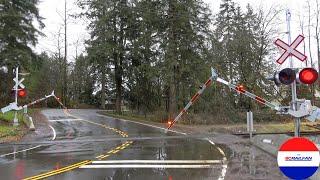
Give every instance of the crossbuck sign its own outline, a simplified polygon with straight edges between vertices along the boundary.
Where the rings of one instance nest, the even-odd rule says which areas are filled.
[[[284,50],[286,51],[281,55],[281,56],[276,62],[280,64],[283,64],[289,56],[293,55],[294,56],[299,59],[299,60],[304,61],[307,59],[307,56],[306,56],[300,52],[296,50],[297,46],[304,40],[304,36],[300,35],[294,40],[294,42],[290,45],[289,45],[278,38],[275,42],[275,44]]]

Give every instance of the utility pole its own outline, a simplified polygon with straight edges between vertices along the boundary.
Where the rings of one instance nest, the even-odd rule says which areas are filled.
[[[64,29],[65,49],[64,63],[63,72],[64,70],[63,75],[63,82],[64,86],[63,93],[64,97],[63,98],[64,104],[66,104],[67,92],[67,0],[65,0],[64,18]]]
[[[291,93],[292,97],[291,108],[294,112],[295,111],[297,110],[297,90],[296,81],[295,79],[291,85]],[[291,13],[289,9],[287,9],[286,14],[287,27],[288,39],[288,43],[290,46],[291,42],[291,29],[290,25],[291,17]],[[295,128],[294,135],[295,137],[299,137],[300,135],[300,125],[301,119],[296,117],[295,116],[294,121]],[[293,68],[293,60],[291,55],[290,58],[290,68]]]
[[[19,67],[16,67],[15,72],[16,75],[15,78],[16,79],[14,88],[15,96],[15,103],[17,106],[18,102],[18,93],[19,83],[19,79],[18,75],[19,77],[19,73],[18,70],[19,72]],[[15,111],[14,119],[13,122],[13,126],[17,126],[19,125],[17,117],[17,111]]]

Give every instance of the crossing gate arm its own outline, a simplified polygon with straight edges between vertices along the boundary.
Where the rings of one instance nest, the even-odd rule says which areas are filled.
[[[213,68],[212,70],[212,74],[210,78],[201,86],[200,90],[195,94],[193,96],[188,103],[180,112],[170,124],[169,123],[168,129],[170,129],[175,123],[176,122],[180,119],[183,114],[187,112],[187,110],[191,107],[204,91],[204,90],[212,84],[212,82],[216,80],[217,79],[217,75],[214,70]]]
[[[221,83],[226,85],[230,88],[238,92],[247,96],[261,104],[262,104],[271,108],[271,109],[279,111],[281,109],[280,107],[275,105],[268,101],[254,94],[249,92],[242,88],[240,88],[240,87],[230,83],[226,81],[225,80],[218,77],[216,80]]]
[[[67,107],[63,104],[59,98],[54,95],[53,97],[57,100],[56,101],[64,108],[62,109],[67,109],[65,110],[69,111]]]
[[[28,107],[38,103],[47,99],[51,97],[54,97],[55,95],[53,90],[52,93],[49,95],[45,95],[45,97],[44,97],[32,102],[25,105],[22,107]]]
[[[223,79],[219,78],[217,72],[216,73],[215,69],[211,68],[211,77],[202,85],[200,90],[194,95],[188,103],[180,112],[175,118],[169,125],[167,129],[169,129],[181,118],[183,114],[187,112],[187,110],[191,107],[204,91],[206,88],[210,86],[213,82],[214,81],[216,81],[226,85],[230,88],[247,96],[258,102],[271,108],[271,109],[279,111],[281,108],[264,99],[241,88],[228,82]]]
[[[65,109],[68,110],[66,106],[62,103],[58,97],[56,96],[54,91],[51,91],[53,92],[49,95],[45,95],[45,97],[39,99],[23,106],[23,108],[26,108],[33,105],[45,100],[51,97],[54,97],[57,102]]]

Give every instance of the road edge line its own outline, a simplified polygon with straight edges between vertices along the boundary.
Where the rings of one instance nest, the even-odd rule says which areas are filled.
[[[224,180],[225,178],[225,177],[227,170],[228,166],[227,165],[227,160],[226,156],[224,152],[221,148],[217,146],[216,148],[217,148],[220,153],[221,153],[223,157],[223,161],[221,173],[220,178],[219,176],[218,180]],[[210,144],[215,145],[215,143],[211,140],[208,138],[205,139],[208,140]]]
[[[186,133],[178,131],[165,128],[154,125],[143,123],[142,122],[138,122],[131,120],[119,118],[117,118],[110,116],[101,114],[96,112],[98,114],[101,116],[110,118],[115,119],[121,120],[122,121],[126,121],[142,125],[151,127],[163,130],[166,132],[167,132],[167,131],[176,133],[186,135],[189,133]]]
[[[48,126],[52,129],[53,133],[53,137],[51,141],[54,141],[56,138],[56,132],[54,128],[52,128],[54,127],[50,125]]]

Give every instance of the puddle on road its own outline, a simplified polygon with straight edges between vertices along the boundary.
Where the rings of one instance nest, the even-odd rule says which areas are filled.
[[[278,167],[276,157],[270,155],[264,152],[260,149],[252,145],[242,143],[236,144],[229,145],[232,147],[228,149],[226,145],[218,145],[223,149],[226,154],[228,158],[228,167],[225,179],[235,180],[260,179],[271,179],[275,180],[288,179],[284,176],[283,176]]]
[[[167,139],[165,140],[151,140],[135,141],[129,148],[133,150],[132,154],[138,151],[142,153],[141,156],[146,159],[169,160],[222,160],[223,156],[219,151],[216,146],[214,146],[205,140],[193,139],[186,139],[184,140],[180,139],[174,140],[176,139]]]

